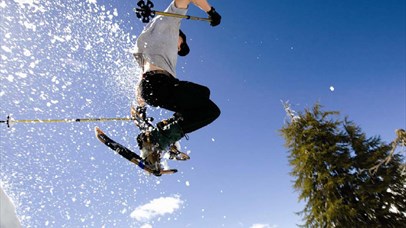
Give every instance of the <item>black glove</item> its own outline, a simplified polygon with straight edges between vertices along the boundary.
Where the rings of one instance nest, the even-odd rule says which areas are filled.
[[[221,20],[221,16],[217,13],[214,7],[211,7],[210,11],[207,12],[208,16],[209,14],[209,19],[211,19],[210,25],[212,26],[216,26],[220,24]]]

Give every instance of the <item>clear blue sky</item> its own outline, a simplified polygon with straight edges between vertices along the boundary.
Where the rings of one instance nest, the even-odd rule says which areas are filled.
[[[0,180],[5,191],[15,200],[17,212],[25,225],[40,227],[47,225],[58,227],[102,226],[111,227],[139,227],[146,224],[156,227],[250,227],[257,223],[273,227],[293,227],[302,220],[294,213],[303,209],[292,187],[287,150],[278,131],[284,124],[285,116],[281,100],[290,101],[294,110],[301,111],[319,101],[328,110],[337,110],[361,126],[368,136],[380,135],[387,143],[395,138],[394,129],[406,127],[406,104],[405,1],[399,0],[379,1],[285,0],[281,1],[210,1],[223,17],[222,25],[213,28],[204,22],[183,21],[182,28],[187,35],[191,51],[189,57],[178,59],[178,78],[207,85],[211,90],[212,98],[222,110],[222,115],[213,124],[190,135],[190,140],[181,142],[183,150],[191,150],[191,160],[186,162],[169,162],[170,166],[181,170],[178,174],[159,178],[144,175],[139,169],[109,150],[94,138],[93,128],[98,125],[118,141],[136,150],[135,136],[139,133],[132,123],[23,124],[19,124],[10,129],[0,126]],[[131,12],[137,1],[120,0],[102,1],[37,1],[8,0],[0,2],[1,35],[0,46],[0,116],[2,120],[11,112],[15,119],[45,119],[128,116],[132,99],[137,67],[128,52],[144,25]],[[130,216],[133,211],[158,199],[168,198],[181,200],[179,208],[146,221],[138,221]],[[169,4],[170,0],[155,0],[155,10],[162,10]],[[166,117],[172,113],[155,110],[150,112],[157,119]],[[192,5],[188,14],[199,16],[206,15]]]

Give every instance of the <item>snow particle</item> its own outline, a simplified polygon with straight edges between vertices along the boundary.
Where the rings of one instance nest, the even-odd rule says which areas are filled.
[[[27,49],[23,49],[23,55],[28,57],[32,55],[32,53]]]
[[[14,77],[11,75],[10,74],[7,78],[7,79],[9,82],[13,82],[14,81]]]
[[[6,52],[11,53],[12,53],[12,50],[6,46],[1,46],[1,49]]]

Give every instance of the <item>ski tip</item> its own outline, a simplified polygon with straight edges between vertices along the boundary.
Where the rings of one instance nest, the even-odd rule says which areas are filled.
[[[103,132],[100,128],[96,126],[94,129],[95,129],[95,133],[98,134],[104,133]]]
[[[100,128],[96,126],[95,129],[95,134],[96,138],[97,138],[104,143],[104,139],[100,137],[102,136],[100,135],[104,135],[104,133]]]
[[[158,177],[163,176],[161,175],[165,175],[174,174],[178,172],[178,170],[176,169],[170,169],[166,170],[161,170],[157,172],[150,171],[146,170],[148,172],[146,173],[152,174]]]
[[[167,170],[161,170],[161,174],[173,174],[178,172],[178,170],[176,169],[169,169]]]

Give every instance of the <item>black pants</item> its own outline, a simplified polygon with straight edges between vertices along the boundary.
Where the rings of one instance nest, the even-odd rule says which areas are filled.
[[[207,87],[190,82],[185,81],[181,81],[169,75],[161,74],[157,74],[145,73],[140,84],[141,94],[142,98],[150,105],[156,107],[160,107],[175,112],[175,116],[181,115],[182,120],[178,122],[185,134],[192,132],[209,124],[219,117],[220,111],[216,104],[210,100],[210,91]]]

